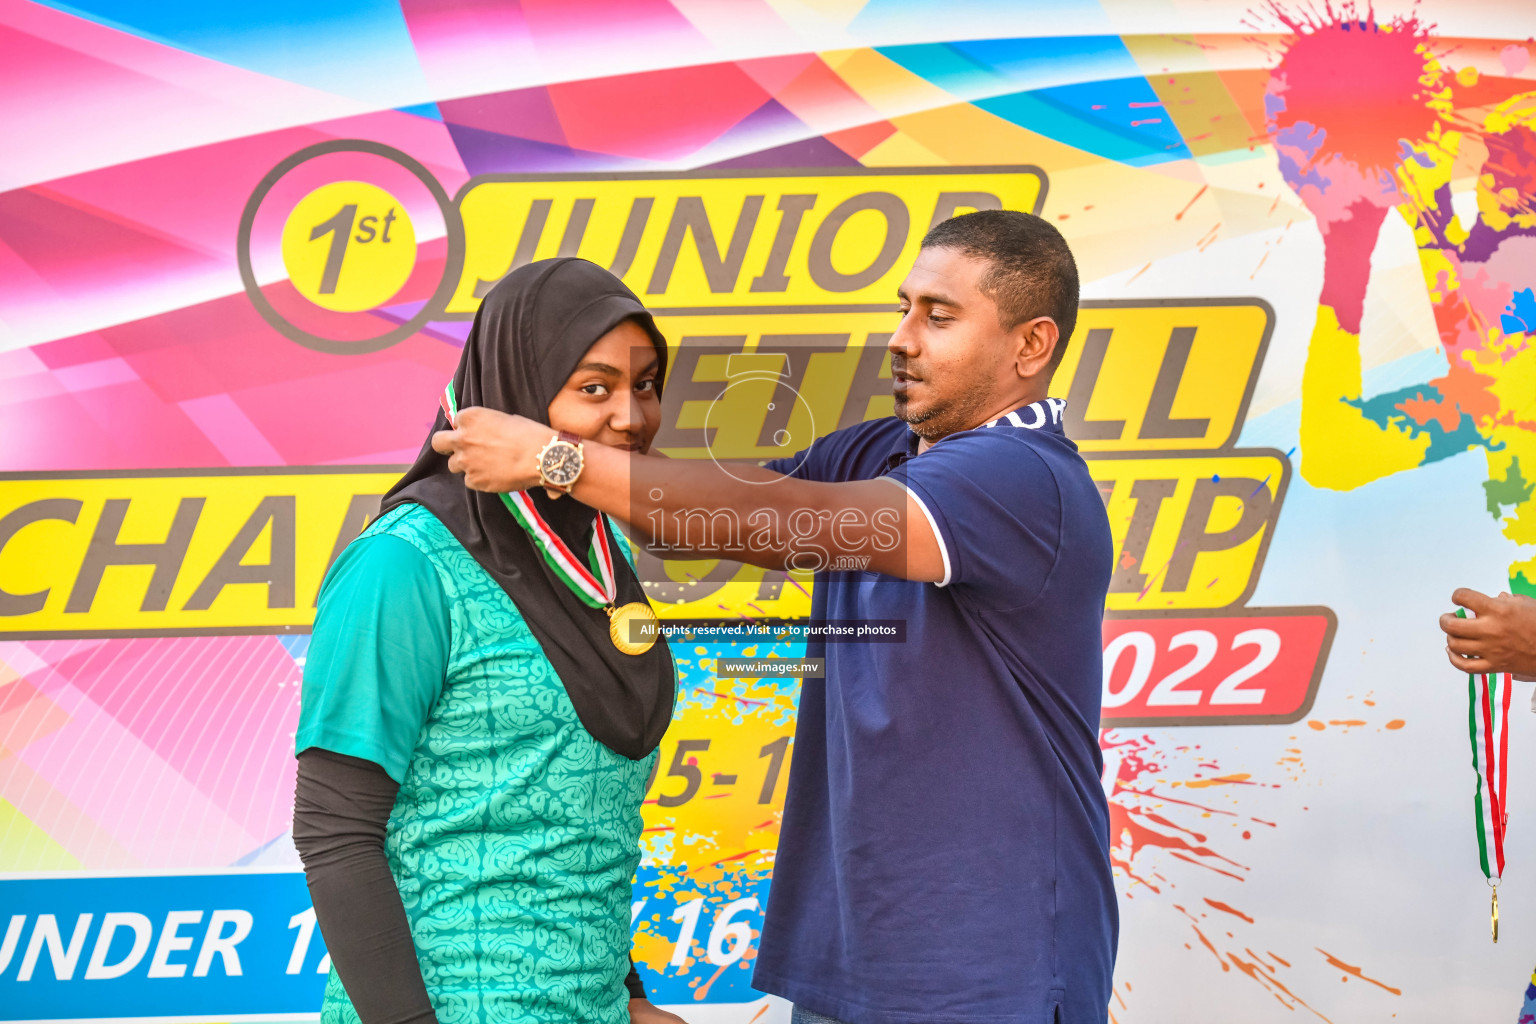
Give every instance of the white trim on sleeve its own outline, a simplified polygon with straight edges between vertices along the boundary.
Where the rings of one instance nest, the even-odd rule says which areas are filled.
[[[941,553],[944,570],[943,579],[935,582],[935,586],[944,587],[950,583],[952,574],[952,564],[943,535],[933,515],[924,501],[906,482],[897,478],[887,476],[880,479],[886,479],[902,487],[917,504],[930,526]]]

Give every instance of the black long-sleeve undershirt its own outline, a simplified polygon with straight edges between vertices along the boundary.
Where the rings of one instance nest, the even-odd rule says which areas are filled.
[[[400,788],[379,765],[372,762],[311,747],[299,756],[292,838],[302,860],[317,919],[331,959],[362,1024],[438,1024],[421,972],[403,903],[385,855],[385,829]],[[632,999],[646,997],[633,963],[625,983]]]

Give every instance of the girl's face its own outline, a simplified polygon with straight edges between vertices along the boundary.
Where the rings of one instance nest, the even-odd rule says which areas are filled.
[[[659,428],[661,411],[658,390],[659,357],[649,334],[633,320],[625,320],[601,337],[589,349],[548,408],[549,424],[557,430],[569,431],[588,441],[622,449],[645,453]]]

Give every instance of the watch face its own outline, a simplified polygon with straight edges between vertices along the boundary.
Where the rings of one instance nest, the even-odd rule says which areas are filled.
[[[543,455],[541,463],[541,471],[545,480],[558,486],[567,487],[574,483],[578,476],[582,465],[581,451],[574,445],[568,442],[556,442]]]

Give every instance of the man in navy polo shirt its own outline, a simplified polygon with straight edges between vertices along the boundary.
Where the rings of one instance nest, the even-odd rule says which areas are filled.
[[[906,619],[906,644],[815,644],[808,657],[826,656],[826,679],[803,684],[783,829],[753,985],[795,1001],[798,1022],[830,1018],[856,1024],[1103,1021],[1110,993],[1117,929],[1098,729],[1101,691],[1102,618],[1113,554],[1103,500],[1062,426],[1063,401],[1045,395],[1076,319],[1078,279],[1067,243],[1047,221],[1023,213],[991,211],[956,218],[931,230],[900,295],[904,318],[890,340],[896,416],[840,430],[768,468],[808,480],[842,482],[887,476],[904,484],[938,539],[942,576],[928,583],[855,573],[822,573],[813,591],[813,620]],[[1056,342],[1041,354],[1015,341],[1023,325],[1044,315]]]
[[[1015,211],[984,211],[945,221],[930,231],[900,294],[902,318],[890,341],[896,416],[840,430],[756,474],[588,448],[573,496],[644,528],[693,509],[728,510],[749,524],[810,509],[836,510],[817,531],[798,530],[788,547],[737,537],[695,551],[776,567],[804,564],[804,553],[867,556],[870,571],[817,573],[813,621],[905,619],[905,643],[812,643],[807,656],[826,658],[826,680],[805,679],[775,874],[754,977],[755,987],[793,1000],[796,1024],[1085,1024],[1106,1021],[1119,923],[1109,861],[1108,809],[1100,780],[1101,621],[1114,553],[1103,502],[1085,464],[1061,428],[1064,403],[1046,393],[1076,319],[1079,279],[1065,239],[1043,219]],[[550,439],[547,426],[464,410],[460,430],[438,436],[470,486],[488,491],[531,486],[530,459]],[[881,546],[880,512],[903,512],[902,544]]]

